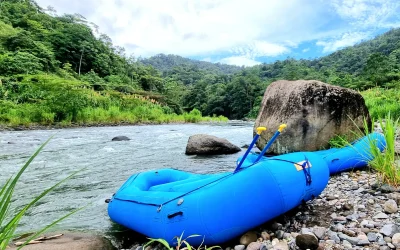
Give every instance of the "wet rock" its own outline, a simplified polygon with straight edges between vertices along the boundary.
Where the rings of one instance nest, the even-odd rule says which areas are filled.
[[[235,153],[241,151],[241,149],[227,140],[222,138],[219,138],[215,136],[203,134],[197,134],[189,137],[185,153],[188,155],[196,155],[219,154],[230,154]]]
[[[128,141],[131,139],[125,136],[117,136],[113,138],[112,137],[112,141]]]
[[[256,233],[252,231],[248,232],[241,236],[240,240],[240,244],[243,245],[248,246],[250,243],[255,242],[257,241],[257,237],[258,238]]]
[[[301,249],[306,249],[315,250],[319,247],[319,243],[317,237],[313,235],[309,234],[301,234],[296,237],[296,245]]]
[[[396,202],[392,199],[385,201],[383,208],[384,206],[384,211],[391,214],[394,213],[396,213],[398,211],[398,207]]]

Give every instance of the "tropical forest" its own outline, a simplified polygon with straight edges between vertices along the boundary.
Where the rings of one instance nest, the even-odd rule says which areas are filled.
[[[400,117],[400,29],[393,29],[371,40],[362,42],[317,59],[299,60],[291,58],[249,67],[237,66],[193,60],[174,55],[159,54],[148,58],[137,57],[126,52],[124,48],[115,45],[107,35],[98,33],[96,24],[89,22],[84,16],[77,14],[56,15],[52,8],[43,9],[32,0],[7,0],[0,3],[0,123],[5,126],[60,125],[120,124],[186,122],[256,118],[265,88],[271,83],[277,80],[312,79],[360,91],[364,97],[373,117],[377,118],[389,112],[396,117]]]

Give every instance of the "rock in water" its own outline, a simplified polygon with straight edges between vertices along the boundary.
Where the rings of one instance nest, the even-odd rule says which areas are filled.
[[[304,81],[306,80],[292,81],[281,80],[272,83],[266,90],[264,95],[259,113],[254,126],[254,135],[256,127],[265,126],[268,130],[262,133],[260,138],[257,143],[257,147],[262,149],[278,128],[280,124],[287,123],[287,128],[272,146],[268,152],[275,154],[300,151],[313,151],[329,147],[328,141],[336,135],[344,135],[351,140],[353,135],[352,131],[357,131],[357,127],[363,127],[363,119],[366,118],[371,127],[371,122],[368,110],[366,106],[363,98],[358,92],[348,89],[336,86],[329,85],[319,81],[313,80]]]
[[[125,136],[117,136],[113,138],[112,137],[112,141],[127,141],[131,139]]]
[[[186,154],[191,155],[195,154],[199,155],[216,154],[230,154],[235,153],[241,151],[239,147],[229,142],[228,140],[214,136],[203,134],[195,134],[197,135],[190,136],[186,148]]]

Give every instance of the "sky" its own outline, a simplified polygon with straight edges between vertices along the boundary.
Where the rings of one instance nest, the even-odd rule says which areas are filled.
[[[56,15],[79,13],[98,26],[98,35],[102,33],[108,35],[114,44],[125,48],[127,54],[145,58],[161,53],[178,55],[194,59],[243,66],[251,66],[265,62],[271,62],[288,58],[307,59],[322,57],[340,49],[371,39],[393,28],[400,27],[400,0],[394,0],[56,0],[35,0],[43,8],[52,7],[57,11]]]

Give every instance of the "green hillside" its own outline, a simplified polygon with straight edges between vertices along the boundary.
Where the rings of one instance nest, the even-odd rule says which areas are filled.
[[[315,60],[301,60],[289,59],[247,68],[192,60],[174,55],[159,55],[146,59],[138,59],[129,54],[122,48],[114,45],[105,33],[95,37],[92,24],[79,14],[57,16],[50,10],[43,9],[32,0],[2,0],[0,7],[0,124],[12,125],[47,124],[84,124],[195,121],[200,120],[200,114],[211,116],[223,116],[233,119],[239,119],[256,116],[263,93],[268,84],[276,80],[316,79],[332,84],[362,90],[379,87],[364,93],[373,116],[379,116],[388,111],[400,117],[400,111],[398,99],[400,86],[400,29],[394,29],[374,39],[352,46]]]

